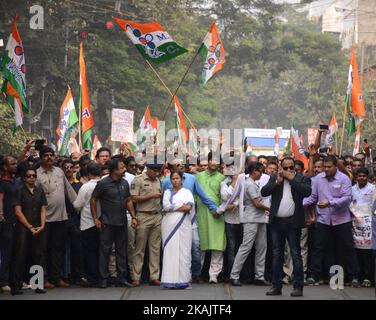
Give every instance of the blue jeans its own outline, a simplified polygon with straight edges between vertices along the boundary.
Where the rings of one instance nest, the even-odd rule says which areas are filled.
[[[301,233],[301,229],[295,228],[291,221],[291,218],[275,218],[273,222],[270,226],[273,246],[273,253],[272,276],[272,283],[275,287],[282,288],[282,281],[284,273],[283,271],[284,253],[285,243],[287,238],[293,262],[293,284],[294,288],[303,288],[304,284],[304,275],[300,244]]]
[[[199,233],[197,225],[194,225],[192,229],[192,246],[191,250],[192,256],[192,275],[193,277],[197,277],[201,276],[201,253],[200,246]]]

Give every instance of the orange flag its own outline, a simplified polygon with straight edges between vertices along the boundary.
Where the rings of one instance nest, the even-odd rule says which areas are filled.
[[[93,145],[91,137],[92,133],[92,128],[94,124],[93,116],[91,110],[89,97],[88,90],[86,75],[86,68],[84,58],[83,45],[81,41],[80,46],[80,55],[79,59],[80,69],[80,91],[79,110],[82,115],[82,127],[83,143],[83,147],[91,150]]]
[[[359,117],[361,120],[364,119],[366,114],[365,111],[364,100],[363,102],[361,87],[359,78],[358,69],[355,52],[354,47],[352,49],[351,63],[352,71],[352,76],[351,99],[351,111],[352,115]]]

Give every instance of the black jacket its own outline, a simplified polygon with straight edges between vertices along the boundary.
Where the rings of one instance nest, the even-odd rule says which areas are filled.
[[[291,185],[291,190],[293,199],[295,203],[295,209],[293,217],[293,223],[295,227],[299,228],[303,228],[305,224],[305,217],[303,205],[303,198],[310,196],[311,192],[311,179],[300,174],[297,172],[294,178],[290,183]],[[276,185],[277,176],[273,174],[270,178],[269,182],[263,187],[261,191],[261,195],[265,197],[266,196],[272,195],[270,212],[269,221],[272,224],[275,217],[279,209],[283,194],[283,183],[279,186]]]

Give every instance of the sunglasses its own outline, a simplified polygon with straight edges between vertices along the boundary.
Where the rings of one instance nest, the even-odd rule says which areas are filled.
[[[26,175],[26,178],[37,178],[37,174],[29,174],[31,175]]]
[[[295,167],[294,166],[291,166],[287,167],[283,167],[283,171],[284,169],[285,171],[289,169],[292,170],[294,170]]]
[[[74,167],[72,166],[66,166],[62,168],[65,170],[70,170]]]

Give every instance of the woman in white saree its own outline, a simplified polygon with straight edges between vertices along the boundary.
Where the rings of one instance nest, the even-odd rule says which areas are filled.
[[[170,177],[173,188],[172,190],[167,189],[164,194],[163,199],[163,208],[165,213],[162,219],[161,232],[162,230],[163,258],[163,263],[161,281],[161,286],[166,288],[191,289],[191,255],[192,229],[190,215],[191,211],[194,210],[194,201],[192,193],[189,190],[182,187],[182,180],[183,176],[181,172],[172,172]]]

